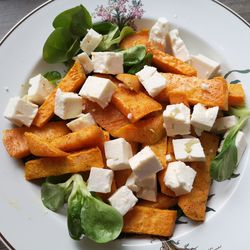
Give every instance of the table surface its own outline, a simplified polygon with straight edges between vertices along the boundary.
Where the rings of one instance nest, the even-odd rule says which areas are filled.
[[[32,10],[41,4],[45,2],[45,0],[0,0],[0,41],[2,38],[13,26],[18,21],[24,16]],[[248,0],[220,0],[221,2],[225,4],[238,13],[246,20],[250,23],[250,1]],[[0,250],[7,250],[3,244],[0,239]]]

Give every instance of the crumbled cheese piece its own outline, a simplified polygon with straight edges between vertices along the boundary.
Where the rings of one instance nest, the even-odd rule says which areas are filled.
[[[76,59],[78,59],[82,66],[84,70],[85,74],[87,74],[91,73],[94,69],[94,68],[93,64],[91,60],[86,52],[85,52],[78,54],[76,57]]]
[[[157,95],[166,87],[167,83],[167,79],[160,74],[155,67],[153,67],[145,65],[143,69],[135,74],[137,75],[139,79],[142,84],[150,96],[154,97]]]
[[[189,61],[190,59],[190,54],[187,48],[187,47],[184,42],[181,38],[179,34],[179,30],[178,29],[174,29],[169,32],[169,34],[170,42],[173,55],[177,58],[185,62]]]
[[[172,162],[168,164],[168,167],[164,177],[164,181],[165,185],[173,191],[176,195],[177,196],[183,195],[192,191],[193,185],[194,180],[196,175],[196,171],[191,168],[184,163],[180,161],[175,161],[177,162]]]
[[[169,23],[167,19],[163,17],[159,17],[157,21],[152,27],[150,30],[149,35],[149,41],[159,43],[166,47],[166,41],[167,35],[169,31]]]
[[[128,211],[134,207],[138,200],[131,190],[126,186],[122,186],[108,199],[111,205],[112,206],[116,209],[123,215],[125,215]]]
[[[133,114],[131,113],[130,112],[127,116],[127,117],[130,121],[133,117]]]
[[[173,159],[172,155],[171,154],[167,154],[166,156],[166,160],[167,162],[171,162]]]
[[[154,153],[149,146],[144,147],[144,148],[131,158],[129,159],[129,163],[131,167],[131,168],[135,174],[139,179],[144,179],[147,177],[156,173],[162,169],[162,166],[160,162]]]
[[[80,48],[89,55],[95,50],[102,40],[102,38],[103,36],[95,31],[96,30],[90,29],[89,28],[88,32],[83,39],[80,44]]]
[[[29,84],[31,85],[28,91],[27,97],[29,101],[39,105],[41,105],[52,91],[55,89],[55,85],[51,83],[44,77],[40,74],[39,74],[34,77],[33,77],[29,80]]]
[[[204,90],[208,90],[209,88],[209,84],[204,82],[202,83],[201,84],[201,88]]]
[[[205,155],[201,144],[199,139],[197,138],[187,138],[183,139],[175,139],[172,141],[174,150],[174,154],[177,161],[178,160],[187,162],[194,161],[205,161]]]
[[[79,93],[79,95],[83,96],[91,101],[95,102],[104,109],[104,108],[108,106],[108,105],[111,100],[112,96],[115,91],[116,87],[114,83],[111,80],[103,78],[93,76],[89,76],[86,80]]]
[[[6,118],[16,125],[21,127],[23,125],[30,127],[36,115],[38,110],[38,106],[37,105],[30,102],[24,100],[19,97],[13,97],[12,99],[11,97],[4,112],[4,117]]]
[[[202,130],[209,131],[211,130],[214,124],[218,114],[219,108],[218,106],[210,108],[207,108],[203,105],[199,103],[194,106],[193,111],[191,118],[191,123],[193,126]]]
[[[213,131],[215,131],[217,133],[223,133],[227,131],[229,129],[235,126],[238,122],[238,118],[236,116],[232,115],[230,116],[220,117],[216,119],[216,120],[213,127]]]
[[[93,117],[90,113],[86,113],[88,114],[82,114],[77,118],[70,122],[66,124],[72,132],[78,131],[88,126],[95,125],[96,123]]]
[[[118,74],[123,73],[123,64],[124,60],[123,58],[123,54],[119,52],[93,52],[92,55],[92,62],[94,67],[94,71],[95,73],[112,74],[114,75]]]
[[[220,65],[215,61],[203,55],[199,54],[195,56],[192,56],[191,59],[191,65],[197,70],[197,74],[198,78],[204,79],[208,79],[214,76],[218,73]]]
[[[190,109],[182,103],[178,104],[168,105],[163,113],[164,122],[164,126],[166,130],[168,136],[183,135],[190,134]]]
[[[82,113],[82,98],[76,94],[72,92],[62,92],[60,88],[58,88],[56,93],[55,96],[55,102],[54,113],[63,120],[76,118],[78,116]]]
[[[117,170],[130,169],[129,162],[129,158],[133,157],[131,145],[124,139],[123,138],[119,138],[117,139],[116,139],[104,142],[104,146],[105,154],[107,160],[106,162],[107,166],[113,170]]]
[[[92,167],[90,171],[89,177],[87,185],[88,190],[92,192],[107,193],[108,193],[111,191],[111,187],[114,175],[112,170],[93,167]]]

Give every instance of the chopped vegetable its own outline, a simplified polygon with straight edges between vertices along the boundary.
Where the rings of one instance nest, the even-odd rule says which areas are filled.
[[[28,156],[30,153],[29,147],[26,139],[24,135],[25,131],[26,132],[32,133],[38,136],[43,140],[49,142],[58,137],[65,135],[70,132],[64,121],[60,121],[58,122],[50,122],[46,124],[43,128],[38,128],[34,126],[29,127],[31,128],[26,127],[16,128],[5,130],[3,132],[3,143],[7,151],[11,157],[18,158],[22,158]]]
[[[27,141],[29,149],[31,153],[32,154],[36,156],[45,157],[64,157],[68,155],[69,154],[61,150],[56,147],[54,147],[51,143],[47,142],[40,137],[32,133],[25,132],[25,134],[24,135]]]
[[[238,83],[239,84],[229,84],[229,91],[228,102],[230,106],[244,106],[245,104],[245,94],[243,89],[242,84]]]
[[[129,141],[137,142],[149,145],[158,142],[165,134],[165,130],[163,127],[163,119],[162,115],[158,115],[154,117],[153,117],[143,120],[137,122],[133,124],[129,124],[117,129],[117,130],[112,130],[111,135],[115,137],[121,137]]]
[[[70,173],[77,173],[86,171],[90,170],[92,166],[103,168],[104,167],[103,160],[101,152],[99,148],[92,148],[87,150],[83,150],[79,152],[70,154],[67,157],[59,158],[52,157],[48,158],[44,158],[33,160],[27,161],[25,164],[25,176],[27,180],[31,180],[36,179],[52,176],[57,176]]]
[[[163,72],[167,72],[189,76],[196,76],[197,74],[196,70],[190,65],[178,59],[173,56],[162,51],[158,49],[148,49],[148,52],[152,54],[153,54],[153,58],[152,63],[153,65]]]
[[[172,236],[175,225],[175,222],[177,214],[175,210],[163,210],[155,208],[139,206],[136,206],[124,216],[124,226],[122,230],[124,232],[129,233],[146,234],[162,236]]]
[[[51,145],[57,148],[67,152],[70,152],[83,149],[84,148],[99,146],[102,150],[103,146],[104,138],[103,131],[98,127],[94,125],[93,126],[89,126],[81,130],[67,134],[61,137],[56,138],[56,139],[51,142]]]
[[[122,113],[133,123],[139,120],[150,113],[156,111],[160,111],[162,108],[162,106],[152,98],[141,92],[135,92],[130,90],[123,87],[118,87],[112,97],[112,102],[118,109],[121,113]],[[144,108],[147,107],[146,109]]]

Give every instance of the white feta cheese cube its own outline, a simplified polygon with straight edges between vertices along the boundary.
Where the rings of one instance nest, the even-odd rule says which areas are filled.
[[[157,179],[156,174],[154,174],[152,175],[147,177],[143,179],[137,179],[136,182],[137,184],[140,188],[140,190],[136,192],[137,197],[146,200],[156,202],[157,198]]]
[[[163,17],[159,17],[157,21],[152,27],[150,30],[149,35],[149,41],[159,43],[166,47],[166,41],[167,35],[169,31],[169,23],[167,19]]]
[[[111,100],[112,96],[115,91],[116,87],[114,83],[111,80],[103,78],[93,76],[89,76],[86,80],[79,93],[79,95],[88,99],[91,101],[95,102],[104,109],[108,105]]]
[[[192,191],[193,185],[194,180],[196,175],[196,171],[191,168],[184,163],[180,161],[175,161],[177,162],[172,162],[168,164],[168,167],[164,177],[164,181],[165,185],[173,191],[176,195],[177,196],[183,195]]]
[[[40,74],[37,75],[29,80],[29,84],[32,85],[29,87],[27,96],[28,100],[36,104],[41,105],[45,100],[50,93],[54,90],[55,86],[51,83],[44,77]]]
[[[139,179],[144,179],[147,177],[156,173],[162,169],[162,166],[159,160],[149,146],[144,147],[144,148],[131,158],[129,159],[129,163],[131,167],[131,168],[135,174]]]
[[[133,155],[131,146],[126,140],[122,138],[117,138],[119,139],[116,139],[104,142],[104,147],[105,155],[107,160],[106,163],[108,167],[114,170],[117,170],[130,169],[129,160]]]
[[[156,174],[151,175],[146,177],[142,179],[138,178],[135,174],[133,171],[130,176],[128,178],[125,185],[129,187],[132,191],[138,192],[141,187],[150,189],[155,187],[157,183]]]
[[[146,64],[142,70],[136,73],[140,81],[150,96],[154,97],[157,95],[166,87],[167,83],[167,79],[160,74],[155,67],[147,66]]]
[[[149,78],[155,73],[157,72],[157,69],[154,67],[145,65],[143,68],[143,69],[136,73],[136,75],[140,81],[141,82],[143,82]]]
[[[133,172],[131,174],[126,181],[125,185],[130,189],[135,192],[138,192],[141,188],[136,181],[137,181],[138,178],[136,176]]]
[[[184,139],[175,139],[171,142],[173,142],[173,145],[174,153],[176,160],[188,162],[195,161],[205,161],[205,156],[202,145],[201,144],[199,139],[197,138],[186,138]]]
[[[90,54],[95,50],[102,40],[102,38],[103,36],[95,31],[96,30],[90,29],[89,29],[87,33],[83,39],[80,44],[80,48],[89,55]]]
[[[235,126],[238,122],[238,118],[236,116],[232,115],[230,116],[220,117],[216,119],[216,120],[213,127],[213,131],[217,133],[223,133],[227,131],[229,129]]]
[[[87,74],[91,73],[94,69],[94,68],[93,64],[91,60],[86,52],[85,52],[78,54],[75,59],[76,59],[77,61],[78,59],[81,64],[84,70],[85,74]]]
[[[141,188],[136,194],[137,197],[142,199],[154,202],[158,201],[157,200],[157,186],[154,187],[156,188]]]
[[[220,64],[213,60],[201,54],[197,54],[199,55],[193,55],[191,58],[191,65],[197,70],[197,74],[198,78],[204,79],[208,79],[214,76],[218,73],[220,66]]]
[[[235,145],[237,149],[237,165],[238,165],[240,161],[247,146],[247,143],[245,135],[242,131],[239,131],[236,136],[235,141]],[[225,139],[228,134],[228,131],[225,135],[223,140],[222,140],[218,149],[218,152],[221,152],[222,149],[225,141]]]
[[[211,130],[214,124],[218,114],[219,108],[218,106],[210,108],[207,108],[203,105],[199,103],[194,106],[193,111],[191,118],[191,123],[193,126],[202,130],[209,131]]]
[[[142,82],[142,84],[150,96],[154,97],[156,96],[166,87],[167,83],[167,79],[160,74],[159,72],[155,72],[151,77]]]
[[[190,134],[190,109],[182,103],[178,104],[168,105],[163,113],[164,122],[164,126],[166,130],[167,136],[184,135]]]
[[[126,186],[122,186],[108,199],[111,205],[112,206],[116,209],[123,215],[125,215],[128,211],[134,207],[138,200],[131,190]]]
[[[184,42],[181,38],[179,34],[179,30],[178,29],[174,29],[170,31],[169,34],[170,43],[173,55],[177,58],[185,62],[189,61],[190,59],[190,54],[187,48],[187,47]]]
[[[58,88],[56,93],[55,96],[55,102],[54,113],[63,120],[76,118],[78,116],[82,113],[83,104],[82,103],[82,98],[76,94],[72,92],[62,92],[60,88]]]
[[[19,97],[13,97],[12,99],[11,97],[4,112],[4,117],[6,118],[16,125],[21,127],[23,125],[30,127],[36,115],[38,110],[38,106],[28,101],[26,101]]]
[[[82,114],[77,118],[70,122],[66,124],[69,129],[74,132],[77,131],[78,131],[86,127],[93,125],[97,124],[96,123],[93,117],[90,113],[86,113],[88,114]]]
[[[123,58],[123,54],[119,52],[93,52],[92,55],[92,61],[95,73],[111,74],[115,75],[118,74],[123,73],[123,64],[124,60]]]
[[[100,168],[92,167],[90,171],[90,172],[87,185],[88,190],[92,192],[107,193],[111,192],[111,187],[114,175],[112,170]]]

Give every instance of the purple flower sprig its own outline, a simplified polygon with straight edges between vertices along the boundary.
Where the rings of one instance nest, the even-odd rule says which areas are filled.
[[[110,0],[108,1],[108,5],[109,6],[105,7],[102,5],[98,5],[96,9],[95,10],[94,17],[100,17],[102,21],[106,21],[111,22],[117,24],[120,29],[127,25],[131,26],[131,27],[135,28],[135,26],[134,21],[137,19],[141,19],[145,11],[143,9],[143,5],[141,0],[132,0],[132,2],[130,5],[129,0]]]

